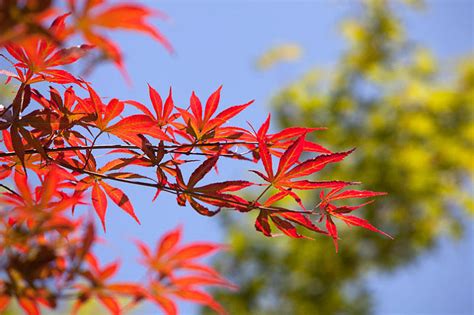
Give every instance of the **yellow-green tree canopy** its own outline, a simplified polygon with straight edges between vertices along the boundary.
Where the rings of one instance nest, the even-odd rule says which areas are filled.
[[[465,213],[473,213],[472,178],[474,170],[474,63],[472,57],[440,65],[431,53],[420,45],[407,40],[402,24],[397,18],[391,5],[385,1],[365,1],[358,18],[343,21],[342,31],[348,42],[348,48],[335,67],[328,69],[314,69],[276,94],[272,102],[278,113],[278,119],[282,127],[304,125],[310,127],[328,126],[329,130],[317,134],[318,141],[335,150],[345,150],[356,144],[357,149],[347,162],[332,169],[340,180],[359,180],[371,189],[390,193],[373,207],[368,207],[363,215],[372,223],[396,238],[392,241],[356,228],[347,231],[342,235],[350,235],[340,241],[340,252],[335,254],[329,239],[312,241],[274,239],[265,241],[244,231],[244,226],[234,221],[228,221],[232,250],[217,262],[220,269],[242,287],[236,294],[217,294],[220,301],[236,314],[370,314],[370,296],[360,278],[371,268],[387,270],[411,261],[421,253],[434,246],[441,235],[461,236],[465,220],[472,220]]]

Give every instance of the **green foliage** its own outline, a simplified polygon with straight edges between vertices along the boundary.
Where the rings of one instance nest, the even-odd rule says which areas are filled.
[[[469,191],[473,188],[474,124],[474,63],[472,58],[466,58],[457,65],[440,66],[430,51],[407,40],[401,23],[396,17],[390,4],[384,1],[366,1],[358,18],[345,21],[342,25],[342,31],[348,41],[348,49],[336,67],[328,70],[318,69],[310,71],[301,79],[286,87],[275,96],[273,103],[278,112],[278,119],[283,127],[301,125],[310,127],[329,126],[329,130],[317,134],[318,142],[334,150],[348,150],[354,144],[358,148],[347,162],[330,169],[332,175],[339,180],[359,180],[372,189],[389,193],[373,207],[367,207],[364,217],[374,224],[395,237],[394,242],[359,228],[344,232],[345,238],[340,241],[340,252],[335,254],[329,239],[316,241],[264,240],[244,231],[243,225],[234,221],[228,222],[232,250],[217,262],[217,267],[242,288],[237,294],[216,293],[220,301],[237,314],[370,314],[370,297],[361,279],[369,268],[389,270],[411,261],[424,251],[433,247],[440,235],[461,236],[467,213],[474,214],[474,200]],[[323,171],[318,180],[325,179]]]

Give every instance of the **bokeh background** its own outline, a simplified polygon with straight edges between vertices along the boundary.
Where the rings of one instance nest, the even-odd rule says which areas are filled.
[[[141,272],[136,266],[137,252],[131,240],[139,238],[152,245],[166,231],[180,224],[184,226],[186,241],[207,240],[230,244],[230,249],[212,261],[230,279],[242,287],[238,292],[215,291],[215,296],[233,314],[474,314],[474,229],[473,225],[474,115],[474,2],[469,0],[397,1],[368,0],[272,1],[151,1],[140,1],[169,15],[168,21],[157,21],[157,25],[173,44],[177,54],[170,55],[156,43],[145,37],[127,34],[115,36],[124,49],[126,65],[133,83],[129,86],[112,65],[102,65],[89,77],[101,95],[148,102],[146,82],[164,94],[172,86],[176,106],[186,107],[192,90],[203,99],[223,83],[221,106],[226,107],[256,99],[255,104],[235,121],[243,127],[247,121],[258,127],[270,111],[274,130],[286,126],[327,126],[329,130],[315,135],[319,142],[335,151],[358,147],[351,157],[330,170],[332,178],[363,181],[363,188],[390,193],[362,212],[372,223],[396,238],[392,240],[356,228],[343,230],[339,253],[335,253],[332,242],[324,237],[315,241],[267,239],[253,231],[252,221],[244,216],[222,215],[212,218],[199,217],[192,209],[178,207],[171,196],[162,195],[152,204],[153,191],[127,187],[142,223],[139,227],[118,209],[109,210],[107,235],[102,234],[105,243],[95,250],[102,259],[109,260],[121,255],[123,266],[120,278],[137,278]],[[221,178],[243,177],[242,171],[229,164],[221,167]],[[183,302],[179,306],[182,314],[206,314],[210,311]],[[136,314],[156,314],[156,308],[145,306]]]

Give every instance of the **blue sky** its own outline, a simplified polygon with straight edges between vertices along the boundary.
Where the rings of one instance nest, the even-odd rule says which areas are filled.
[[[244,124],[246,119],[258,126],[270,110],[269,100],[277,90],[301,75],[312,65],[330,65],[336,61],[345,45],[338,32],[338,22],[353,11],[355,2],[345,1],[141,1],[151,6],[156,6],[171,17],[167,22],[156,22],[175,48],[177,55],[169,55],[162,47],[144,36],[125,34],[116,37],[124,49],[126,66],[134,84],[128,87],[118,72],[111,66],[105,65],[96,70],[90,79],[101,95],[148,102],[146,83],[150,84],[164,95],[172,85],[176,106],[186,107],[193,89],[203,99],[223,83],[221,107],[244,103],[251,99],[256,99],[253,108],[247,111],[237,123]],[[473,272],[469,267],[474,265],[474,247],[472,221],[468,221],[468,232],[463,240],[457,243],[443,239],[438,249],[421,257],[417,262],[391,274],[370,274],[369,285],[375,297],[377,314],[467,314],[473,311]],[[130,240],[138,238],[152,244],[166,231],[181,223],[185,226],[185,240],[223,241],[224,237],[216,219],[198,216],[192,209],[177,207],[172,196],[161,195],[155,203],[151,203],[154,192],[136,188],[128,188],[142,225],[138,226],[117,208],[109,208],[108,219],[107,243],[100,247],[98,255],[107,260],[117,256],[124,256],[121,278],[139,277],[134,265],[137,253]],[[429,9],[421,13],[400,12],[412,38],[421,41],[443,59],[456,57],[474,49],[473,3],[467,0],[441,1],[429,1]],[[263,73],[254,69],[255,58],[274,44],[293,42],[304,46],[305,54],[301,61]],[[183,314],[195,314],[196,308],[188,304],[179,304]],[[224,177],[240,176],[238,168],[221,171]]]

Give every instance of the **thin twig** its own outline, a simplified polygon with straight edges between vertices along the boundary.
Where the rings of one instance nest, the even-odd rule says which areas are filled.
[[[132,145],[92,145],[90,146],[74,146],[58,148],[44,148],[45,152],[58,152],[73,151],[92,150],[115,149],[134,149],[138,150],[142,148]],[[218,142],[216,143],[190,144],[176,145],[172,145],[164,146],[165,149],[181,149],[187,147],[196,147],[228,145],[241,145],[245,144],[250,145],[256,144],[252,142]],[[17,153],[13,151],[7,152],[0,152],[0,157],[8,157],[17,155]],[[25,154],[40,154],[37,150],[33,149],[25,150]],[[201,153],[198,154],[194,153],[185,153],[183,152],[169,151],[174,153],[193,154],[200,155]],[[154,150],[158,150],[160,148],[157,146],[151,146]]]
[[[18,196],[19,197],[21,196],[16,192],[10,188],[3,184],[0,184],[0,188],[1,187],[10,192]]]

